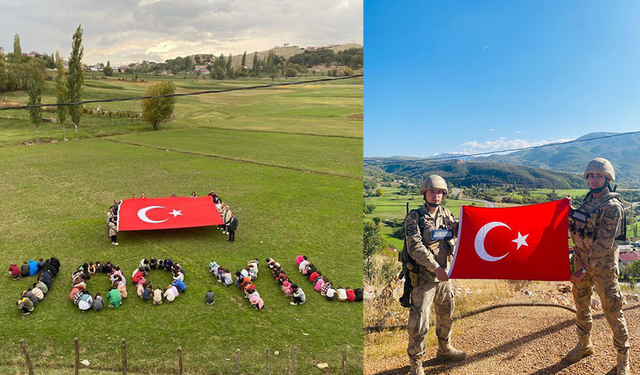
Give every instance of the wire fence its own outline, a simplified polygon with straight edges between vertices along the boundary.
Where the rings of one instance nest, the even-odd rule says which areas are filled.
[[[130,371],[129,360],[127,352],[127,343],[124,337],[121,341],[120,351],[121,357],[121,363],[119,368],[92,368],[84,365],[80,359],[80,340],[76,337],[74,340],[74,361],[73,365],[63,367],[73,368],[75,375],[79,375],[82,369],[109,371],[123,374],[136,373],[136,371]],[[36,368],[49,368],[46,366],[35,366],[31,358],[31,353],[28,348],[25,339],[20,340],[21,351],[25,360],[25,364],[29,375],[36,375]],[[183,359],[183,349],[179,345],[175,351],[176,365],[175,370],[167,373],[182,375],[186,374]],[[301,373],[297,367],[298,347],[292,347],[290,353],[289,358],[288,375],[294,375],[297,373]],[[272,353],[269,349],[265,349],[265,359],[264,374],[268,375],[277,373],[282,374],[282,370],[273,370],[271,365]],[[347,350],[343,348],[339,364],[332,367],[337,368],[341,368],[341,372],[333,372],[348,375],[347,354]],[[237,348],[234,353],[233,375],[237,375],[247,372],[242,371],[240,366],[241,350]],[[326,368],[319,365],[320,369]],[[276,356],[279,353],[275,352]]]

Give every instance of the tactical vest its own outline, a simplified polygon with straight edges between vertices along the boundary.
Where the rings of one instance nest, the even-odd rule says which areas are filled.
[[[451,261],[453,250],[455,247],[455,239],[441,240],[431,240],[431,230],[448,229],[452,229],[453,222],[449,216],[444,213],[442,218],[436,216],[435,221],[428,216],[426,210],[426,206],[417,209],[411,210],[409,214],[417,213],[418,217],[417,221],[423,244],[427,250],[431,252],[435,260],[442,268],[446,270]],[[413,272],[418,274],[430,281],[437,280],[435,273],[429,271],[417,265],[408,252],[405,233],[405,240],[403,250],[399,255],[399,260],[404,264],[407,262],[416,267]],[[441,221],[438,226],[438,221]],[[440,213],[440,211],[435,212]]]
[[[605,211],[603,208],[611,204],[619,205],[622,210],[623,214],[615,235],[615,240],[626,240],[626,215],[620,194],[612,192],[607,192],[597,204],[587,201],[591,193],[586,196],[578,211],[587,215],[584,223],[577,221],[572,222],[569,228],[575,245],[575,256],[581,260],[585,260],[590,255],[582,251],[588,252],[597,240],[597,230],[604,216]],[[614,252],[617,247],[614,243]]]

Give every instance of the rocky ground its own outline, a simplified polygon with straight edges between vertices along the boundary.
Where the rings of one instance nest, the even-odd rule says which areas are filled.
[[[432,359],[436,354],[437,347],[432,345],[427,348],[424,365],[425,374],[536,374],[615,374],[616,356],[612,343],[612,334],[602,312],[600,301],[595,297],[592,304],[594,320],[592,337],[596,350],[595,354],[575,364],[569,363],[562,358],[576,345],[575,316],[571,311],[555,307],[510,307],[500,308],[458,320],[454,324],[455,335],[453,339],[456,347],[467,352],[467,359],[459,363],[439,363]],[[573,306],[569,284],[556,284],[551,287],[520,291],[507,300],[500,300],[495,303],[520,302],[547,302]],[[624,311],[630,333],[631,355],[631,367],[634,374],[640,374],[640,340],[637,335],[640,328],[640,299],[637,294],[625,293]],[[364,374],[397,375],[409,373],[408,359],[404,354],[378,359],[368,358],[365,354]],[[384,332],[375,334],[400,335],[406,336],[406,332]],[[456,295],[467,293],[465,289],[457,289]],[[406,339],[397,342],[406,346]],[[434,335],[431,329],[429,335]]]

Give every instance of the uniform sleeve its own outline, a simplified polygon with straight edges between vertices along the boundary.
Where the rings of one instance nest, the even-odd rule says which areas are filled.
[[[434,255],[424,246],[418,223],[417,224],[418,217],[418,213],[410,213],[405,220],[405,229],[407,248],[408,254],[420,265],[424,267],[431,272],[435,272],[435,270],[441,266],[436,261]]]
[[[596,231],[596,239],[592,245],[589,263],[592,265],[594,260],[599,260],[603,258],[611,252],[618,232],[619,232],[620,225],[624,225],[622,222],[623,215],[622,206],[614,204],[606,208],[603,214],[602,220]]]

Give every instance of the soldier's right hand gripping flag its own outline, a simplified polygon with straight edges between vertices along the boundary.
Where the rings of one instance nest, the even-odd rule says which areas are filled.
[[[453,279],[501,279],[524,280],[568,281],[570,277],[570,265],[568,243],[568,218],[570,202],[567,198],[557,201],[533,205],[503,208],[486,208],[463,206],[461,210],[459,237],[449,275]]]

